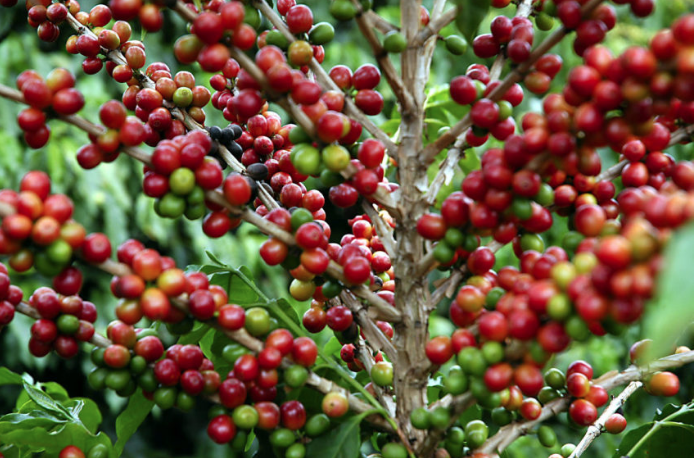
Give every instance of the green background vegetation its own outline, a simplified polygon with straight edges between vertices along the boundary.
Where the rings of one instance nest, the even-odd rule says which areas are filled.
[[[85,133],[55,121],[51,122],[51,141],[42,150],[27,149],[15,118],[21,107],[0,98],[0,188],[16,188],[25,171],[36,169],[47,171],[53,180],[53,192],[67,193],[75,203],[75,217],[90,231],[105,231],[115,247],[132,236],[174,258],[180,266],[207,263],[206,249],[231,266],[247,266],[269,297],[286,297],[301,315],[309,304],[298,304],[287,294],[288,276],[279,269],[265,266],[257,255],[259,244],[266,238],[246,223],[233,233],[213,241],[204,236],[198,222],[164,220],[154,215],[153,201],[141,193],[142,167],[127,156],[89,171],[81,170],[75,159],[76,150],[88,140]],[[27,24],[23,2],[14,8],[0,10],[0,83],[13,87],[15,78],[24,69],[33,68],[44,76],[54,67],[68,67],[78,78],[77,86],[87,99],[81,115],[96,121],[99,106],[111,98],[120,98],[123,87],[103,73],[88,77],[81,72],[81,57],[68,55],[63,48],[70,31],[63,25],[61,40],[52,44],[42,43]],[[13,324],[0,333],[0,364],[20,373],[26,371],[42,382],[52,380],[64,385],[71,396],[86,396],[97,400],[104,416],[103,430],[113,436],[116,415],[125,407],[125,401],[113,394],[91,391],[83,375],[92,367],[86,352],[67,362],[53,356],[38,360],[27,352],[30,321],[19,315]],[[128,444],[124,456],[171,457],[232,456],[228,448],[215,445],[205,437],[207,406],[201,401],[194,411],[187,413],[171,410],[163,414],[157,408]],[[647,313],[666,321],[655,329],[668,332],[672,344],[676,332],[680,343],[693,347],[693,257],[676,255],[683,252],[693,253],[693,227],[678,236],[679,247],[669,251],[666,277],[678,287],[663,286],[664,293]],[[606,45],[617,54],[630,45],[646,45],[652,34],[686,11],[693,11],[693,0],[657,1],[657,13],[642,21],[630,16],[625,7],[619,8],[619,25],[608,34]],[[594,338],[576,345],[552,362],[562,368],[577,357],[588,360],[599,374],[627,365],[629,345],[645,335],[644,330],[636,326],[618,337]],[[362,36],[352,23],[336,25],[336,39],[326,46],[325,68],[341,63],[353,68],[374,61]],[[169,64],[173,71],[186,69],[195,73],[199,84],[207,84],[209,76],[192,67],[178,65],[171,52],[173,38],[185,32],[185,24],[170,12],[165,12],[165,33],[143,35],[135,28],[133,38],[142,38],[147,47],[148,63],[160,60]],[[449,99],[443,85],[478,60],[470,50],[463,56],[451,56],[440,43],[435,52],[430,84],[432,100]],[[86,268],[82,295],[95,303],[100,313],[99,331],[113,318],[115,300],[109,292],[109,276]],[[625,410],[630,429],[650,419],[664,401],[640,393],[632,397]],[[548,456],[549,451],[541,447],[534,436],[521,438],[506,454],[510,457]],[[443,108],[430,111],[429,136],[457,119],[456,109],[451,102]],[[552,90],[562,88],[569,67],[579,63],[568,39],[554,49],[567,64],[554,81]],[[610,457],[621,439],[603,434],[584,456],[591,457]],[[398,115],[385,83],[380,88],[386,97],[385,115],[376,118],[391,135],[398,124]],[[12,276],[28,296],[36,287],[51,283],[36,272]],[[577,441],[584,432],[568,428],[564,415],[550,423],[558,433],[560,443]],[[684,384],[677,403],[693,399],[693,365],[678,372]],[[433,334],[452,332],[444,301],[431,324]],[[375,1],[376,11],[397,24],[399,13],[398,1]],[[11,412],[18,390],[4,386],[0,390],[0,413]],[[329,20],[328,1],[313,0],[305,2],[313,8],[316,21]],[[531,96],[515,111],[518,119],[528,110],[540,111],[540,100]],[[557,243],[566,229],[562,220],[545,236],[547,243]],[[671,150],[675,157],[693,159],[691,145]],[[514,264],[516,260],[509,249],[499,254],[500,264]],[[220,113],[208,108],[209,124],[224,125]],[[445,193],[458,188],[464,173],[459,172]],[[603,154],[606,165],[616,161],[615,154]],[[317,337],[323,344],[332,336],[326,331]],[[83,11],[90,8],[96,1],[82,0]],[[443,31],[444,36],[456,31],[452,24]],[[668,323],[687,323],[682,329]],[[336,225],[335,234],[348,227]],[[486,30],[489,20],[484,20],[481,28]],[[470,156],[473,168],[477,157]],[[512,14],[512,7],[501,13]]]

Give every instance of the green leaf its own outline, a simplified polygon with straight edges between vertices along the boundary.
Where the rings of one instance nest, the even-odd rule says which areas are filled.
[[[280,298],[272,301],[270,303],[269,311],[278,318],[283,319],[279,317],[281,313],[290,318],[295,324],[299,325],[300,323],[297,313],[290,303],[284,298]]]
[[[131,396],[128,405],[124,411],[120,414],[116,420],[116,431],[118,439],[114,447],[117,456],[121,455],[127,441],[137,430],[154,406],[154,402],[145,398],[141,390],[137,390],[135,394]]]
[[[258,296],[251,287],[235,274],[229,271],[225,271],[223,272],[215,273],[210,278],[210,282],[211,284],[220,286],[226,290],[229,298],[229,302],[238,305],[243,306],[257,303],[259,299]]]
[[[179,344],[184,345],[191,344],[195,344],[199,343],[204,336],[208,333],[212,331],[211,327],[203,323],[197,323],[197,324],[192,331],[188,333],[181,336],[177,342]]]
[[[491,0],[456,0],[459,10],[455,20],[455,24],[469,44],[472,44],[474,38],[477,34],[480,25],[486,16],[491,5]]]
[[[70,399],[69,395],[65,389],[60,384],[53,382],[46,382],[44,383],[40,383],[40,387],[52,398],[57,401],[64,401]]]
[[[91,434],[79,423],[47,423],[47,418],[33,418],[29,415],[22,414],[25,418],[15,424],[10,424],[0,420],[0,441],[5,444],[10,444],[27,450],[31,452],[47,452],[56,457],[58,452],[68,445],[74,445],[86,451],[98,444],[104,444],[109,452],[109,457],[116,457],[110,440],[107,435],[102,432],[95,436]]]
[[[205,252],[209,259],[214,263],[221,267],[223,267],[227,268],[229,266],[226,266],[223,262],[218,259],[216,255],[211,252],[207,250]]]
[[[360,452],[360,424],[365,416],[374,412],[365,412],[361,414],[353,417],[342,423],[336,428],[313,440],[309,444],[307,448],[307,457],[334,458],[355,458],[359,456]]]
[[[475,420],[480,420],[482,417],[482,409],[478,405],[474,405],[469,407],[465,412],[461,414],[459,418],[459,422],[463,425],[465,425],[469,422]]]
[[[5,385],[19,385],[23,384],[23,380],[22,376],[18,374],[11,371],[5,367],[0,367],[0,386]]]
[[[83,425],[93,434],[97,434],[98,428],[102,421],[102,415],[96,403],[90,399],[86,398],[74,398],[65,403],[66,406],[73,414],[78,416]]]
[[[24,382],[24,388],[31,399],[33,401],[40,407],[47,411],[55,414],[60,418],[72,420],[76,419],[66,408],[52,399],[49,395],[37,388]]]
[[[653,419],[654,421],[665,420],[668,416],[671,421],[678,421],[693,425],[694,423],[694,405],[692,401],[691,403],[684,405],[667,404],[664,408],[657,411]]]
[[[694,288],[684,286],[693,284],[694,272],[694,223],[684,226],[674,232],[664,252],[664,268],[658,277],[655,298],[647,308],[644,323],[644,336],[653,340],[650,350],[653,357],[669,354],[680,335],[689,329],[693,327]]]
[[[613,458],[620,458],[626,456],[633,458],[644,458],[662,456],[693,456],[694,452],[693,441],[694,434],[693,417],[694,413],[693,404],[677,407],[669,404],[662,412],[658,411],[655,421],[639,426],[626,434]],[[679,422],[680,418],[691,423]]]
[[[473,171],[481,168],[481,161],[479,157],[473,148],[468,148],[470,149],[465,150],[463,157],[459,162],[459,165],[465,174],[468,174]]]
[[[342,345],[334,335],[329,340],[324,347],[324,353],[338,357],[340,357],[340,353]]]

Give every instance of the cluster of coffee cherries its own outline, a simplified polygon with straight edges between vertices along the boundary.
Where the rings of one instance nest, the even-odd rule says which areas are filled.
[[[48,1],[42,1],[40,2],[32,2],[26,4],[27,12],[27,17],[29,25],[37,30],[37,35],[42,41],[49,42],[53,42],[57,40],[60,34],[59,25],[64,22],[70,13],[74,14],[74,12],[79,11],[79,6],[75,1],[70,1],[63,3],[53,4]],[[6,7],[12,5],[2,5]]]
[[[466,74],[454,78],[450,83],[450,95],[455,102],[462,105],[471,105],[470,115],[473,125],[465,134],[468,146],[479,146],[484,144],[488,138],[489,133],[499,140],[505,140],[515,132],[515,123],[512,117],[513,109],[522,102],[524,96],[521,86],[515,84],[508,89],[499,102],[494,102],[487,97],[500,83],[490,81],[489,69],[485,65],[479,64],[471,64],[467,70]]]
[[[189,219],[202,218],[206,213],[205,192],[219,187],[223,182],[222,168],[217,159],[207,156],[213,147],[210,137],[203,131],[192,131],[184,135],[180,135],[170,140],[161,140],[157,145],[151,157],[151,166],[146,167],[143,182],[143,190],[145,194],[156,199],[155,210],[161,217],[177,218],[183,214]],[[219,216],[227,216],[223,213],[218,211]],[[208,225],[204,222],[204,228]]]
[[[46,123],[48,117],[59,115],[72,115],[79,111],[84,105],[84,96],[74,87],[76,78],[67,70],[60,67],[51,71],[44,80],[36,71],[30,70],[23,71],[16,79],[17,88],[21,91],[25,103],[30,106],[20,112],[17,119],[19,127],[23,130],[26,143],[33,148],[41,148],[47,143],[50,136],[50,130]]]
[[[308,417],[304,404],[294,400],[282,401],[276,399],[279,380],[278,370],[282,363],[284,368],[282,381],[288,390],[297,389],[304,385],[308,377],[307,367],[313,365],[317,355],[316,343],[305,337],[294,338],[286,329],[276,329],[267,335],[263,349],[255,356],[240,350],[238,345],[230,344],[222,349],[223,358],[234,363],[233,367],[218,389],[220,405],[211,409],[208,434],[215,443],[231,443],[234,449],[238,443],[244,444],[249,431],[255,428],[270,433],[270,444],[281,450],[286,450],[286,456],[304,456],[304,445],[297,435],[300,430],[312,438],[324,433],[330,428],[329,417],[337,417],[346,413],[348,401],[342,393],[334,392],[327,394],[323,403],[324,412]],[[291,360],[284,360],[286,356]]]
[[[340,244],[331,243],[327,246],[326,251],[332,259],[344,267],[344,273],[348,265],[349,275],[354,275],[354,270],[362,268],[366,270],[371,269],[371,276],[364,281],[369,281],[372,288],[380,290],[375,293],[390,304],[394,303],[393,292],[394,288],[393,273],[391,261],[378,237],[374,233],[374,229],[367,215],[360,215],[350,220],[353,234],[347,234],[343,236]],[[342,289],[341,283],[331,278],[315,290],[311,307],[303,316],[303,325],[311,332],[319,332],[326,326],[338,333],[345,333],[345,340],[352,340],[348,337],[357,335],[358,330],[354,323],[352,314],[348,308],[343,305],[334,305],[325,310],[328,300],[338,296]],[[389,323],[377,320],[376,324],[388,338],[393,337],[393,329]],[[346,362],[351,364],[352,360]]]
[[[527,60],[530,55],[534,37],[534,28],[532,23],[529,19],[521,17],[515,17],[511,19],[505,16],[498,16],[491,21],[491,33],[477,36],[472,43],[472,48],[475,55],[481,58],[489,58],[497,55],[500,51],[501,46],[506,46],[506,55],[513,62],[518,64]]]
[[[132,269],[133,273],[113,278],[111,285],[112,294],[121,299],[116,310],[117,317],[128,324],[136,324],[143,316],[151,320],[160,320],[170,323],[180,323],[186,315],[171,303],[182,294],[188,294],[187,311],[198,320],[210,320],[217,310],[228,302],[227,293],[219,286],[210,284],[208,277],[199,272],[184,273],[181,269],[176,268],[174,261],[170,258],[159,254],[156,250],[147,248],[139,241],[131,239],[118,246],[117,254],[118,260]],[[187,321],[181,326],[191,325]]]
[[[154,62],[147,67],[145,74],[154,84],[155,88],[142,88],[137,85],[130,85],[121,99],[128,109],[134,111],[136,116],[142,121],[148,124],[150,128],[162,138],[170,139],[185,132],[185,127],[179,119],[173,119],[169,111],[175,108],[184,109],[190,118],[201,124],[205,122],[205,113],[202,108],[211,101],[211,93],[205,86],[197,85],[194,75],[186,71],[180,71],[173,75],[167,65],[161,62]],[[153,139],[149,144],[154,147],[157,142]]]
[[[174,51],[177,58],[181,63],[190,64],[197,61],[203,70],[214,73],[222,70],[230,56],[228,48],[222,41],[229,43],[238,48],[245,51],[253,47],[257,38],[256,30],[248,22],[252,18],[247,18],[244,3],[237,1],[226,2],[220,1],[212,1],[206,3],[205,10],[199,14],[193,22],[191,29],[191,34],[180,37],[175,44]],[[254,9],[255,15],[258,20],[258,13]]]
[[[15,307],[22,301],[23,294],[20,288],[11,284],[7,268],[4,264],[0,263],[0,331],[13,320],[15,313]]]
[[[352,94],[356,105],[368,115],[377,115],[382,111],[383,105],[383,99],[380,93],[375,90],[381,79],[381,74],[378,68],[371,64],[363,64],[353,72],[348,67],[341,65],[335,66],[329,71],[329,75],[336,85],[345,93]]]
[[[100,164],[113,162],[119,155],[122,147],[137,146],[148,138],[148,131],[146,126],[134,116],[128,116],[125,107],[119,101],[109,101],[100,107],[100,118],[106,129],[100,135],[90,135],[91,143],[82,146],[77,152],[76,157],[79,165],[85,169],[92,169]]]
[[[277,8],[280,14],[284,18],[289,31],[298,38],[291,43],[287,39],[280,31],[274,28],[259,35],[257,45],[260,49],[267,45],[273,45],[287,52],[289,61],[292,66],[299,69],[306,74],[309,69],[308,65],[314,57],[321,64],[325,57],[323,45],[331,41],[334,37],[334,29],[332,25],[326,22],[314,23],[313,13],[307,5],[297,5],[295,0],[278,3]]]
[[[109,255],[104,256],[105,249],[110,252],[109,240],[103,234],[95,233],[87,235],[83,226],[72,219],[74,206],[71,200],[63,194],[50,194],[51,183],[49,177],[44,172],[34,171],[28,173],[21,179],[20,192],[8,189],[0,190],[0,202],[12,209],[11,214],[3,215],[2,224],[0,228],[0,253],[10,256],[9,264],[16,272],[24,272],[34,267],[40,272],[48,276],[55,277],[53,286],[60,293],[68,296],[77,294],[82,284],[82,274],[70,265],[76,254],[91,262],[103,262]]]
[[[145,3],[140,0],[110,0],[108,5],[115,19],[122,21],[130,21],[137,18],[144,30],[148,32],[154,32],[158,31],[162,28],[164,21],[163,15],[161,11],[161,4],[155,3]]]
[[[79,351],[79,342],[87,342],[94,336],[95,330],[93,325],[97,317],[97,310],[93,303],[84,300],[77,295],[69,296],[58,295],[52,288],[40,287],[30,296],[29,303],[41,317],[32,324],[29,342],[29,350],[34,357],[44,357],[53,350],[60,356],[67,359],[75,356]]]

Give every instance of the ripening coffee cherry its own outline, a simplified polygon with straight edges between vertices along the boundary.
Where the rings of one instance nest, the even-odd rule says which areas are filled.
[[[597,409],[593,404],[586,400],[582,399],[577,399],[571,403],[568,413],[570,418],[576,423],[581,426],[590,426],[597,418],[598,414]]]
[[[605,425],[606,430],[611,434],[619,434],[624,431],[627,425],[627,422],[624,416],[619,413],[614,413],[606,420]]]
[[[337,392],[330,392],[325,395],[322,401],[322,410],[329,418],[335,418],[343,416],[348,410],[349,406],[347,397],[343,393]]]

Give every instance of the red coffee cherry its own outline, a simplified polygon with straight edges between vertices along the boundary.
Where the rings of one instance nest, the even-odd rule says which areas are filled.
[[[229,415],[219,415],[210,421],[207,428],[207,432],[210,438],[215,442],[219,444],[224,444],[233,440],[236,434],[236,427],[232,419]]]
[[[618,413],[614,413],[606,420],[605,425],[606,430],[611,434],[619,434],[624,431],[627,425],[627,422],[624,416]]]
[[[453,354],[451,339],[447,336],[439,336],[432,339],[426,343],[426,347],[425,349],[426,355],[431,362],[436,365],[442,365],[452,358]]]
[[[581,426],[590,426],[597,418],[598,414],[597,409],[593,404],[586,400],[582,399],[577,399],[571,403],[568,411],[570,419]]]

